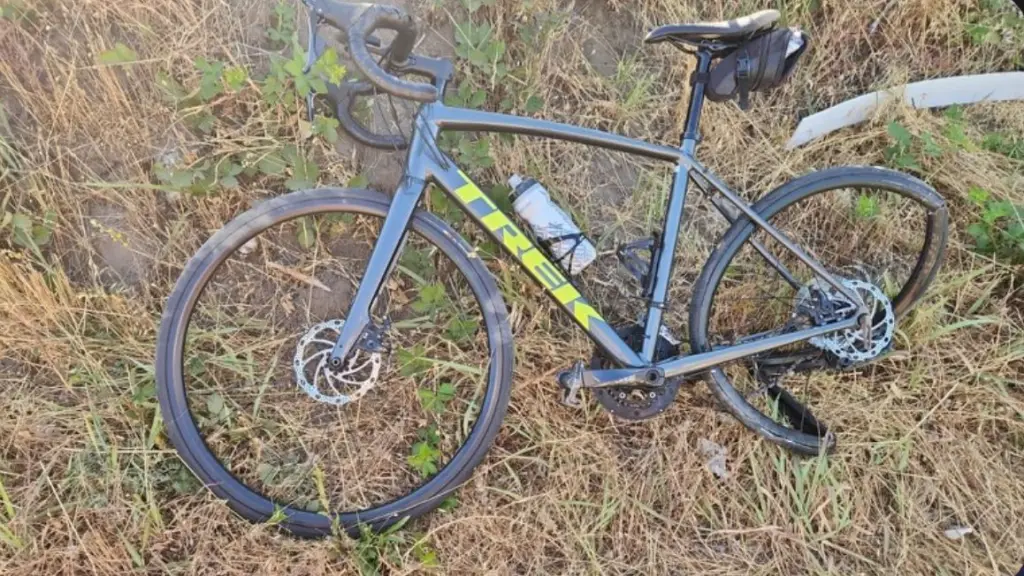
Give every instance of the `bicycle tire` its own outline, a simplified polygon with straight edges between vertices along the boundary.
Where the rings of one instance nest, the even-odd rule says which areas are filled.
[[[820,193],[844,187],[875,188],[893,192],[921,203],[927,208],[928,219],[926,229],[927,238],[911,275],[893,300],[893,309],[898,319],[903,316],[919,301],[939,270],[943,259],[948,233],[948,212],[944,201],[937,192],[921,180],[893,170],[875,167],[837,167],[805,175],[785,183],[755,203],[751,208],[767,221],[794,204]],[[707,260],[695,285],[689,316],[689,331],[693,353],[711,351],[708,335],[708,325],[714,303],[714,294],[736,254],[757,228],[748,217],[741,216],[732,224]],[[816,454],[834,447],[834,442],[824,446],[822,437],[782,426],[757,409],[740,393],[720,366],[706,371],[704,378],[715,397],[745,426],[768,440],[799,453]]]
[[[297,536],[318,537],[334,534],[336,526],[356,538],[363,525],[380,531],[406,518],[415,518],[439,506],[445,497],[466,481],[492,444],[500,428],[509,400],[514,356],[507,309],[492,275],[473,253],[471,246],[444,222],[428,212],[416,212],[410,228],[442,251],[464,276],[482,310],[491,357],[486,391],[472,432],[447,465],[418,488],[391,502],[361,511],[327,515],[281,506],[243,483],[222,464],[206,444],[188,404],[182,365],[184,342],[193,309],[215,269],[237,249],[258,234],[281,222],[325,212],[346,212],[384,218],[391,203],[383,194],[367,190],[329,188],[294,192],[263,203],[236,217],[208,240],[185,266],[168,300],[160,326],[156,357],[157,393],[167,435],[185,463],[213,493],[250,522],[264,522],[277,515],[280,527]]]

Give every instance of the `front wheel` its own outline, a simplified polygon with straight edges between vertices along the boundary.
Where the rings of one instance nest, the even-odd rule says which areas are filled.
[[[512,339],[505,306],[492,276],[459,235],[437,218],[422,211],[414,216],[398,263],[374,305],[375,335],[340,370],[331,369],[327,360],[389,208],[388,197],[362,190],[320,189],[293,193],[269,200],[241,215],[211,237],[185,267],[168,301],[160,328],[156,361],[158,396],[168,436],[184,461],[210,490],[251,522],[272,521],[300,536],[323,536],[340,529],[356,536],[364,525],[377,530],[437,508],[464,482],[492,444],[508,406],[513,362]]]
[[[856,292],[871,309],[871,336],[863,339],[861,330],[843,332],[710,369],[704,376],[712,392],[744,425],[773,442],[802,453],[817,453],[832,447],[837,431],[852,427],[855,419],[863,420],[874,404],[871,394],[834,369],[852,367],[872,361],[889,350],[896,324],[919,301],[940,267],[946,243],[948,215],[942,198],[922,181],[891,170],[867,167],[842,167],[809,174],[785,184],[752,205],[753,210],[824,265],[827,270]],[[727,231],[698,278],[690,311],[690,335],[693,352],[697,353],[849,317],[855,309],[822,283],[806,265],[743,215]],[[762,252],[773,255],[781,266],[771,265]]]

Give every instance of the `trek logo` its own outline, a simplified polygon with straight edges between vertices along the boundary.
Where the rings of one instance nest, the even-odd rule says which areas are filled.
[[[518,259],[534,278],[552,294],[557,301],[571,311],[578,323],[585,329],[589,329],[592,318],[604,322],[600,315],[565,278],[560,272],[529,239],[461,170],[460,174],[467,183],[455,190],[455,194],[465,205],[502,243],[509,252]]]

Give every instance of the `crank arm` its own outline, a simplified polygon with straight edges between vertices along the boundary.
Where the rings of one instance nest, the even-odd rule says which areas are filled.
[[[659,388],[664,386],[665,376],[663,369],[655,367],[599,370],[585,370],[582,374],[582,387],[591,389],[598,388],[617,387],[626,386],[630,387]]]

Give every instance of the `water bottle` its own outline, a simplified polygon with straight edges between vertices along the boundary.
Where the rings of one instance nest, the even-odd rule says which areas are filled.
[[[549,193],[542,185],[532,178],[524,179],[516,173],[507,180],[512,190],[510,196],[515,212],[527,223],[534,235],[547,250],[552,258],[570,275],[575,276],[595,260],[597,254],[594,246],[574,223],[570,216],[559,207],[550,197]]]

